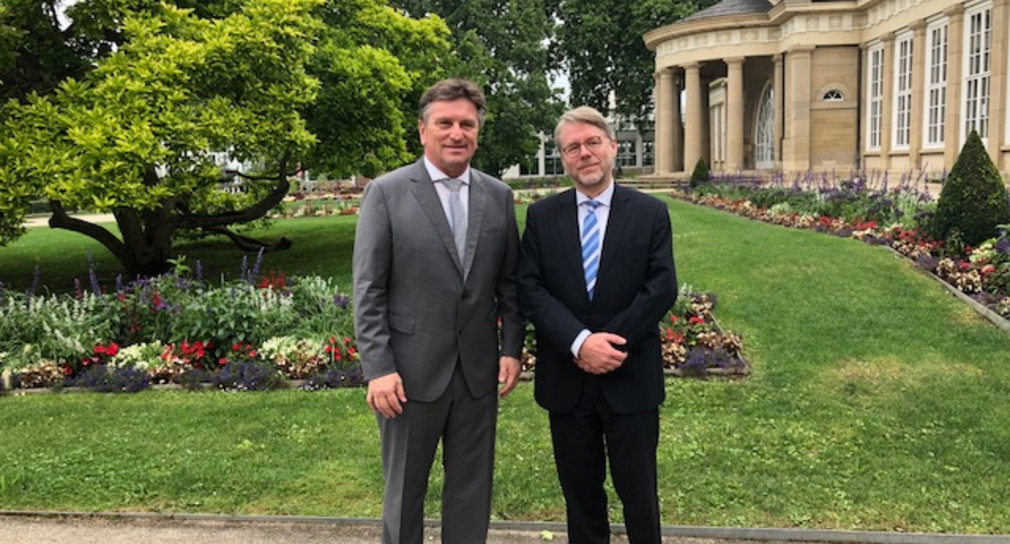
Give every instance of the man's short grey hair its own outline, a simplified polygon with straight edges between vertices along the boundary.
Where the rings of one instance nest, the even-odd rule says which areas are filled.
[[[589,106],[581,106],[570,110],[561,115],[555,129],[554,134],[555,145],[560,149],[559,135],[562,127],[567,124],[582,123],[589,124],[601,129],[610,140],[615,140],[616,136],[612,128],[608,123],[605,117],[597,110]]]
[[[471,81],[459,78],[451,78],[439,82],[428,88],[421,97],[419,103],[419,119],[422,123],[426,123],[431,103],[437,101],[450,101],[462,98],[467,100],[474,104],[478,114],[479,128],[483,127],[486,115],[486,101],[483,92],[479,86]]]

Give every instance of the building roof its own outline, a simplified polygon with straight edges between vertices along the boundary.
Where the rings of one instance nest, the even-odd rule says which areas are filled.
[[[750,14],[767,13],[773,8],[772,4],[767,0],[722,0],[722,1],[710,7],[682,19],[681,22],[686,22],[725,16]]]

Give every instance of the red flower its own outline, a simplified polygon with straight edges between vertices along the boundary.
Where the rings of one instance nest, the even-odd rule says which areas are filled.
[[[692,324],[704,324],[705,320],[701,317],[697,316],[692,316],[688,321]]]
[[[118,344],[114,343],[112,343],[107,346],[106,350],[106,354],[110,356],[110,357],[114,357],[118,352],[119,348]]]

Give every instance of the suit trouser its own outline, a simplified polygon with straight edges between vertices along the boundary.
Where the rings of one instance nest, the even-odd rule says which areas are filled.
[[[617,414],[609,406],[600,387],[600,377],[589,376],[578,404],[570,413],[550,413],[550,421],[556,464],[562,489],[566,500],[569,544],[604,544],[610,541],[607,501],[604,485],[608,457],[614,487],[622,502],[626,530],[631,544],[660,544],[661,538],[657,485],[656,454],[659,430],[658,408],[636,414]]]
[[[497,408],[497,395],[494,390],[479,398],[471,396],[458,364],[448,389],[434,402],[406,401],[403,413],[391,419],[378,415],[385,480],[385,492],[383,508],[383,543],[388,544],[419,544],[423,541],[424,505],[430,472],[439,440],[442,440],[444,477],[442,496],[442,542],[448,544],[472,544],[485,542],[489,524]]]

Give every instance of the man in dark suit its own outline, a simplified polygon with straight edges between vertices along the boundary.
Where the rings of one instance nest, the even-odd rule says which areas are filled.
[[[519,272],[520,305],[537,330],[535,399],[548,410],[557,470],[566,501],[569,541],[573,544],[609,543],[609,527],[604,483],[608,457],[613,484],[621,500],[629,541],[634,544],[661,543],[657,483],[656,457],[659,429],[658,408],[665,396],[658,323],[676,300],[677,292],[670,221],[666,205],[654,197],[614,184],[612,172],[617,151],[615,135],[603,116],[593,108],[580,107],[563,114],[555,130],[555,140],[574,188],[530,205],[522,241]]]
[[[423,505],[432,462],[440,438],[443,446],[442,542],[468,544],[485,542],[489,523],[497,399],[511,392],[519,375],[523,330],[517,299],[518,234],[512,193],[506,184],[469,166],[485,114],[485,98],[477,85],[463,80],[445,80],[428,89],[421,98],[418,128],[425,155],[418,161],[369,182],[362,199],[353,255],[355,328],[364,376],[368,380],[367,401],[378,417],[385,481],[383,516],[385,544],[423,542]]]

